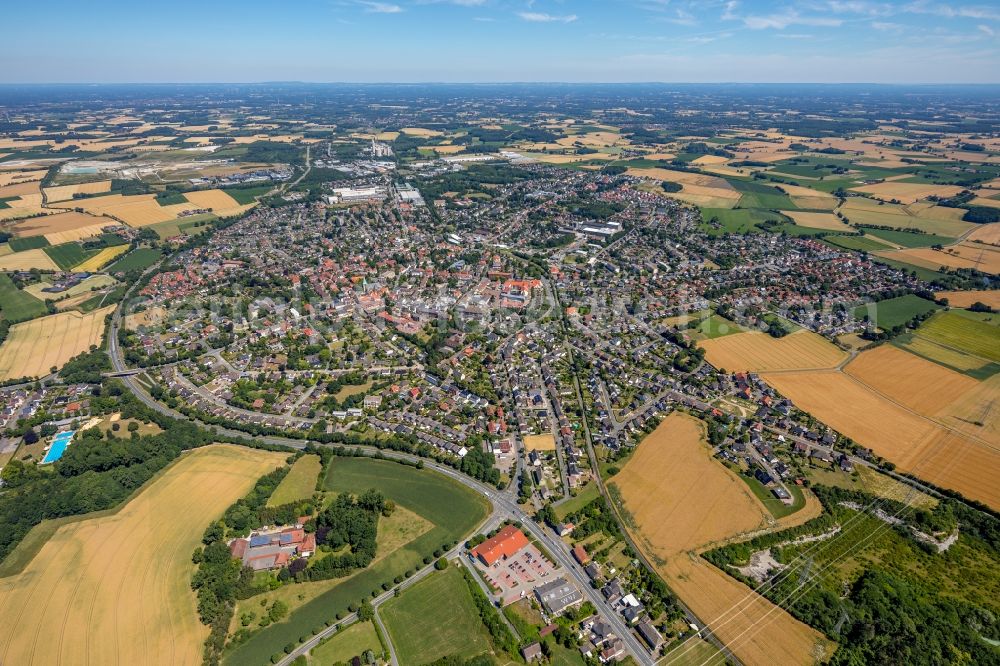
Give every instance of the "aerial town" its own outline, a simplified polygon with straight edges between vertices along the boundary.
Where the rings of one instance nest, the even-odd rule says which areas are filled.
[[[530,90],[523,104],[494,91],[408,90],[386,93],[376,110],[334,86],[317,102],[312,88],[248,89],[245,98],[180,88],[168,98],[8,103],[0,140],[0,306],[4,315],[0,353],[0,603],[23,610],[0,636],[0,663],[75,663],[78,648],[94,663],[144,663],[155,648],[172,664],[630,664],[998,663],[1000,464],[997,401],[1000,395],[1000,103],[957,96],[932,123],[912,98],[873,103],[863,124],[855,122],[854,98],[761,100],[655,91],[576,104]],[[112,608],[134,586],[129,618],[80,611],[61,597],[85,594],[87,607]],[[59,625],[63,643],[35,644],[41,623]],[[906,652],[924,627],[929,657]],[[102,583],[104,566],[123,572],[115,586]],[[143,562],[104,549],[124,542]],[[744,112],[737,119],[717,109],[723,101]]]

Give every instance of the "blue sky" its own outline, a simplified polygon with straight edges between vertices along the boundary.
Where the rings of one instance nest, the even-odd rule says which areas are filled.
[[[924,0],[881,2],[865,0],[381,0],[173,0],[169,2],[56,0],[47,2],[15,2],[4,8],[6,29],[0,44],[0,82],[236,82],[284,80],[374,82],[461,81],[868,82],[901,83],[939,82],[1000,83],[1000,2],[971,4]]]

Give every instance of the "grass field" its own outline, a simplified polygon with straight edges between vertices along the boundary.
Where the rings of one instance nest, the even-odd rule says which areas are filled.
[[[119,271],[144,270],[158,261],[162,255],[162,250],[151,248],[137,248],[107,267],[108,272],[114,273]]]
[[[755,372],[800,369],[833,368],[847,356],[844,352],[818,334],[803,330],[778,338],[756,331],[740,333],[702,341],[697,344],[706,350],[706,358],[715,368],[723,368],[729,371],[751,371]]]
[[[936,244],[944,245],[948,245],[955,242],[955,238],[926,233],[917,233],[902,231],[896,231],[877,229],[865,229],[865,233],[901,246],[909,248],[926,247],[930,247]]]
[[[1000,327],[967,318],[956,312],[943,312],[935,315],[917,329],[917,335],[942,345],[995,362],[1000,362]]]
[[[351,576],[332,583],[332,587],[292,612],[287,620],[264,629],[226,654],[226,663],[240,666],[262,664],[290,642],[297,643],[300,636],[369,595],[372,591],[406,571],[422,566],[424,558],[443,545],[465,538],[484,520],[490,510],[486,499],[459,483],[430,470],[420,470],[393,462],[364,458],[336,458],[330,466],[323,485],[329,491],[359,493],[371,488],[377,488],[400,506],[431,522],[433,527],[407,543],[399,544],[378,561]],[[294,590],[294,585],[284,589]]]
[[[0,579],[0,603],[6,610],[0,630],[0,653],[3,663],[18,664],[92,663],[201,664],[202,642],[209,631],[197,619],[196,600],[189,586],[193,569],[190,557],[208,523],[222,513],[226,507],[249,490],[258,477],[281,463],[282,455],[239,447],[216,445],[188,452],[149,483],[117,512],[62,523],[19,575]]]
[[[309,655],[310,662],[319,666],[326,666],[330,664],[347,663],[355,656],[362,656],[366,650],[370,650],[376,655],[381,655],[382,649],[373,621],[366,622],[356,622],[333,636],[312,650]]]
[[[270,185],[248,188],[237,188],[224,190],[224,192],[241,205],[250,204],[255,202],[257,197],[262,196],[266,194],[274,188]]]
[[[698,339],[712,339],[742,332],[744,330],[735,323],[716,314],[712,314],[702,320],[694,331],[695,335]]]
[[[63,270],[69,270],[85,261],[98,253],[95,251],[85,251],[82,246],[75,242],[70,242],[59,245],[47,247],[45,251],[58,266]]]
[[[828,656],[832,651],[821,635],[706,562],[696,552],[714,544],[762,529],[798,524],[818,515],[822,507],[810,494],[804,509],[781,521],[775,521],[743,481],[713,458],[705,440],[704,423],[692,417],[676,412],[668,416],[655,431],[640,443],[635,454],[610,483],[620,491],[629,531],[674,592],[722,641],[733,641],[733,651],[744,664],[812,664],[817,646]]]
[[[114,308],[106,307],[84,315],[74,312],[64,312],[39,318],[12,326],[6,339],[0,347],[0,380],[24,377],[41,377],[49,374],[52,367],[59,368],[74,356],[88,350],[91,345],[99,344],[104,328],[104,318]]]
[[[867,315],[875,325],[885,330],[904,324],[919,315],[941,309],[936,303],[911,294],[860,306],[854,309],[854,316],[861,320]]]
[[[664,657],[657,663],[661,666],[723,666],[728,663],[725,657],[714,645],[697,636],[692,636],[669,647]]]
[[[751,181],[746,181],[735,179],[728,180],[736,190],[743,194],[739,201],[739,206],[743,208],[751,208],[781,210],[793,210],[798,208],[787,195],[775,187]]]
[[[9,245],[13,251],[18,252],[27,250],[43,248],[49,246],[49,241],[43,236],[33,236],[22,238],[13,238],[9,240]]]
[[[702,230],[711,235],[720,235],[724,233],[730,233],[743,234],[762,231],[754,225],[770,220],[787,221],[785,216],[768,210],[713,208],[701,208],[703,222],[700,226]],[[713,219],[717,220],[718,227],[714,226]]]
[[[304,455],[295,462],[289,472],[274,491],[268,501],[267,506],[273,507],[311,498],[316,488],[317,480],[322,468],[322,463],[318,455]]]
[[[466,659],[490,651],[489,636],[474,604],[466,582],[458,568],[461,564],[453,563],[448,569],[434,573],[407,590],[399,597],[386,602],[378,611],[388,631],[390,640],[401,664],[424,664],[446,656],[456,655]]]
[[[21,321],[41,316],[47,312],[45,304],[30,294],[18,289],[6,273],[0,273],[0,317],[12,321]]]
[[[891,249],[891,246],[876,239],[867,236],[845,235],[832,235],[824,238],[826,242],[831,243],[842,248],[867,252],[871,252]]]
[[[578,492],[576,496],[572,496],[554,507],[557,516],[561,521],[568,515],[581,509],[598,497],[600,493],[596,483],[591,482]]]

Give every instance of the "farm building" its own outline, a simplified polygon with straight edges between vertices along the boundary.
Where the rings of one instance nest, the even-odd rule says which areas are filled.
[[[248,538],[237,538],[230,542],[230,552],[233,557],[241,560],[243,564],[256,571],[280,568],[286,565],[294,557],[309,557],[316,551],[316,539],[314,534],[305,532],[300,525],[291,527],[277,528],[273,530],[252,532]]]

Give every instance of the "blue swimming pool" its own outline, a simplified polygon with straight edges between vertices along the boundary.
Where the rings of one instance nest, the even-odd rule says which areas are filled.
[[[47,464],[52,463],[61,458],[69,444],[74,434],[73,430],[59,433],[53,437],[51,445],[48,451],[41,462],[41,464]]]

